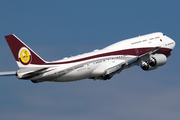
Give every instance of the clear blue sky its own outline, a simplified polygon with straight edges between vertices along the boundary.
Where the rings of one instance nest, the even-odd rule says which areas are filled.
[[[56,60],[66,57],[72,56],[86,52],[92,51],[95,49],[100,49],[118,41],[129,38],[154,32],[162,32],[176,41],[176,46],[168,60],[166,65],[153,71],[146,72],[137,66],[123,71],[119,74],[114,76],[111,80],[105,81],[94,81],[89,79],[75,82],[63,83],[56,83],[46,82],[38,84],[34,84],[29,81],[24,80],[20,80],[15,77],[0,77],[0,118],[7,120],[17,119],[20,120],[30,120],[34,119],[43,120],[101,120],[99,119],[108,120],[172,120],[180,120],[180,67],[179,63],[180,59],[179,53],[180,49],[179,43],[180,33],[180,1],[176,0],[116,0],[53,0],[49,1],[45,0],[32,0],[28,1],[12,0],[0,0],[0,71],[17,70],[18,68],[11,52],[3,36],[14,33],[16,35],[44,59],[49,61]]]

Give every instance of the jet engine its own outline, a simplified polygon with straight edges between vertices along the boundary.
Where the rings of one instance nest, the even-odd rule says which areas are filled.
[[[149,60],[147,61],[143,61],[141,65],[141,68],[144,70],[148,71],[149,70],[153,70],[160,66],[164,65],[167,61],[167,59],[165,55],[163,54],[156,54],[154,55],[150,55]]]

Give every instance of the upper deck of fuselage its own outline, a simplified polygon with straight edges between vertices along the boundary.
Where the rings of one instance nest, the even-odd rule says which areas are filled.
[[[136,37],[128,39],[123,40],[113,44],[104,48],[99,50],[95,50],[91,52],[86,53],[79,55],[67,58],[67,57],[63,59],[57,61],[53,61],[56,63],[57,62],[64,62],[77,60],[87,58],[91,58],[93,56],[97,56],[103,54],[109,53],[114,51],[118,51],[128,49],[139,48],[143,47],[147,47],[147,48],[152,46],[153,45],[149,43],[152,41],[157,40],[158,42],[162,42],[159,40],[164,36],[163,33],[159,32],[155,32],[157,33],[153,33],[149,34]]]
[[[123,49],[136,48],[137,46],[140,47],[148,47],[152,45],[146,43],[156,39],[160,40],[163,35],[163,33],[159,32],[155,32],[157,33],[153,33],[149,34],[136,37],[135,37],[128,39],[123,40],[113,44],[104,48],[104,50],[108,50]],[[142,44],[143,43],[145,44]]]

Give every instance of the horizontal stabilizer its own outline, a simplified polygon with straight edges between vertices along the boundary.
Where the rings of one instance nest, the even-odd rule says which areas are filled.
[[[20,79],[29,79],[33,77],[37,76],[43,73],[43,71],[44,71],[49,68],[42,68],[36,67],[38,68],[29,68],[21,69],[17,71],[17,77]]]
[[[0,72],[0,76],[15,76],[16,75],[16,71],[10,71],[6,72]]]

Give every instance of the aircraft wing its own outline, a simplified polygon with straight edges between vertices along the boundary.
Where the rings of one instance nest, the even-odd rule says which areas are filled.
[[[140,56],[130,56],[132,57],[128,56],[125,56],[121,58],[123,61],[124,59],[124,61],[116,65],[111,67],[106,70],[106,74],[102,77],[100,79],[106,80],[111,78],[112,77],[116,74],[119,74],[122,70],[130,67],[136,64],[137,64],[138,60],[142,58],[143,57],[156,54],[157,53],[161,51],[161,48],[159,47],[154,47],[156,48],[152,49],[152,51],[148,52],[147,53]]]
[[[124,68],[126,68],[130,67],[135,64],[137,64],[137,63],[141,58],[156,54],[161,51],[161,48],[159,47],[155,47],[155,48],[148,52],[140,56],[135,56],[131,58],[128,58],[124,61],[126,61],[123,65]]]
[[[140,58],[146,55],[153,55],[161,51],[161,47],[154,47],[156,48],[152,49],[152,51],[146,53],[138,57]]]

